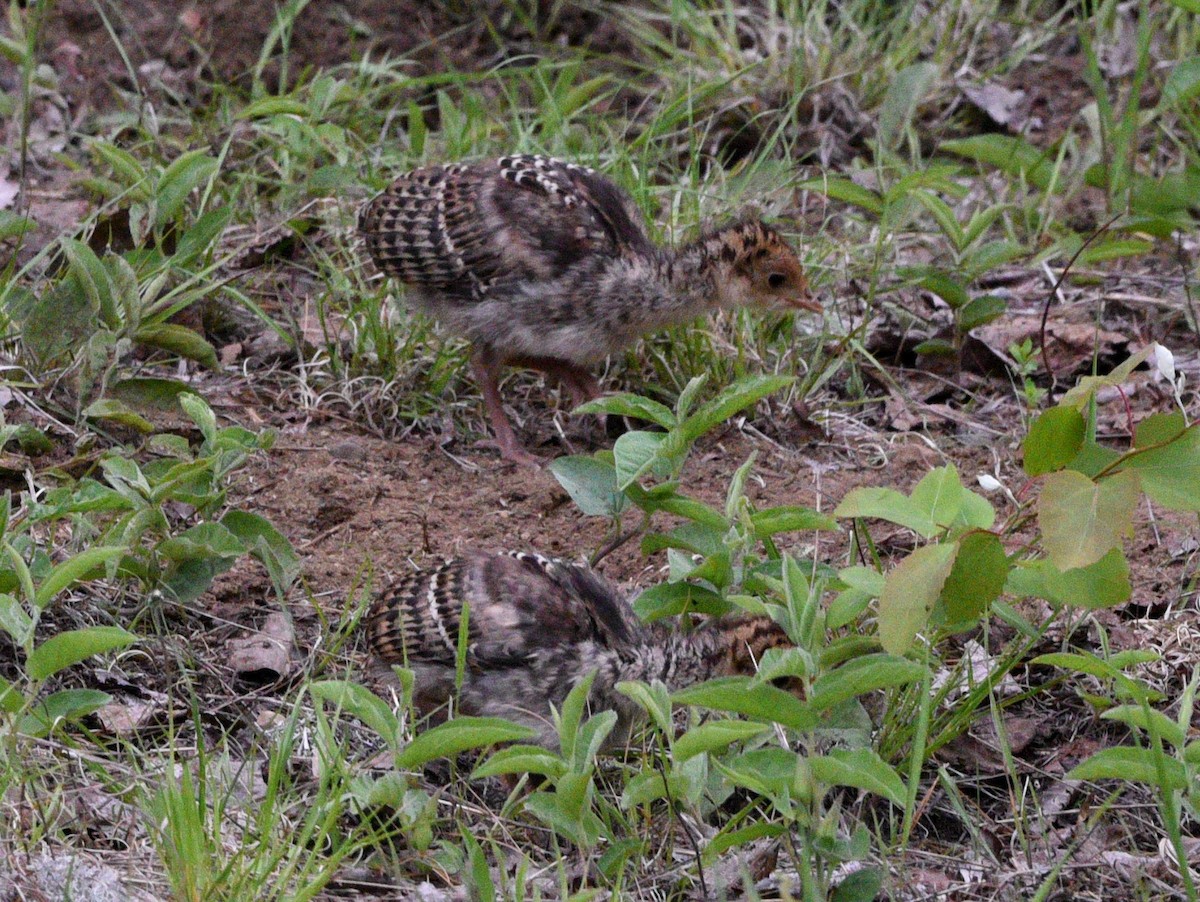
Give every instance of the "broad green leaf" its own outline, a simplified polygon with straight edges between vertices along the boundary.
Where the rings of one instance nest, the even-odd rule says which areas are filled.
[[[970,300],[970,296],[964,286],[946,274],[938,272],[928,274],[917,283],[921,286],[939,297],[953,309],[958,309],[966,306]]]
[[[1104,749],[1071,770],[1065,777],[1070,780],[1089,780],[1112,779],[1124,782],[1141,782],[1172,792],[1185,789],[1189,782],[1183,763],[1165,754],[1156,756],[1153,750],[1146,748],[1121,747]]]
[[[518,773],[534,773],[553,778],[557,777],[566,772],[567,766],[561,757],[540,746],[520,744],[499,749],[476,766],[471,775],[472,779]]]
[[[129,551],[125,546],[96,546],[77,553],[67,560],[55,566],[38,587],[34,602],[38,608],[44,609],[57,594],[80,580],[101,577],[103,573],[92,572]]]
[[[1192,55],[1175,63],[1168,72],[1162,89],[1161,106],[1171,106],[1181,104],[1200,94],[1200,55]],[[1195,11],[1200,12],[1200,0],[1189,0],[1197,6]]]
[[[2,677],[0,677],[0,711],[11,714],[20,711],[24,705],[24,699],[20,691],[10,682]]]
[[[1113,549],[1099,561],[1087,567],[1061,571],[1048,560],[1021,563],[1011,570],[1005,588],[1006,593],[1017,596],[1034,596],[1056,603],[1091,609],[1113,607],[1128,600],[1131,595],[1128,565],[1120,549]]]
[[[35,624],[30,614],[26,611],[17,598],[7,593],[1,593],[0,598],[0,627],[11,636],[12,640],[18,645],[24,647],[27,641],[32,637]]]
[[[950,206],[938,196],[926,190],[915,190],[911,195],[928,210],[956,250],[960,250],[968,244],[962,228]],[[961,307],[966,301],[966,291],[959,286],[961,294],[955,293],[960,303],[953,302],[939,291],[926,285],[955,308]]]
[[[0,240],[19,238],[35,227],[35,222],[30,218],[16,214],[10,210],[0,209]]]
[[[1033,422],[1023,444],[1024,469],[1029,476],[1036,476],[1062,469],[1075,458],[1083,444],[1085,432],[1085,421],[1079,410],[1071,406],[1057,406],[1042,413]]]
[[[751,718],[776,722],[798,730],[809,730],[818,725],[820,719],[813,709],[788,692],[769,685],[754,685],[750,677],[736,676],[712,680],[674,693],[671,699],[678,704],[695,705],[744,715]]]
[[[1154,413],[1140,421],[1135,428],[1134,447],[1138,449],[1144,449],[1169,443],[1180,437],[1189,427],[1182,412],[1174,411],[1169,413]]]
[[[196,424],[204,436],[206,442],[210,445],[215,441],[217,435],[216,418],[211,408],[203,398],[198,395],[190,393],[181,393],[177,398],[179,405],[183,410]]]
[[[659,455],[659,449],[666,438],[665,434],[640,431],[633,431],[622,434],[614,444],[613,450],[617,489],[621,491],[648,473],[654,471],[663,476],[668,474],[662,471],[663,460]]]
[[[894,654],[903,654],[909,650],[918,632],[925,627],[946,580],[951,571],[958,548],[957,542],[920,547],[887,573],[878,606],[879,637],[884,650]]]
[[[302,118],[308,118],[311,112],[308,106],[292,97],[272,95],[263,97],[247,105],[236,116],[240,119],[249,119],[266,118],[278,116],[292,116]]]
[[[997,134],[986,134],[942,142],[940,150],[993,166],[1014,177],[1023,178],[1035,187],[1044,190],[1050,186],[1054,173],[1053,159],[1044,151],[1021,138]]]
[[[833,517],[844,518],[862,517],[882,519],[910,528],[926,539],[936,533],[936,527],[926,512],[922,511],[912,500],[894,489],[883,487],[860,487],[851,489],[833,511]]]
[[[412,742],[396,756],[396,766],[405,769],[414,769],[439,758],[451,757],[468,750],[532,738],[535,734],[531,729],[500,718],[482,717],[459,717],[424,732],[414,738]]]
[[[1064,393],[1059,406],[1072,406],[1081,411],[1087,407],[1092,397],[1099,388],[1109,386],[1118,386],[1125,382],[1136,367],[1148,359],[1153,354],[1153,342],[1132,355],[1108,374],[1103,376],[1087,376],[1080,379],[1078,384]]]
[[[85,689],[70,689],[56,692],[34,705],[28,714],[20,720],[17,728],[20,733],[37,738],[49,735],[56,725],[64,721],[74,721],[86,716],[113,700],[109,694],[97,690]]]
[[[1158,710],[1130,704],[1115,707],[1103,712],[1102,719],[1117,721],[1142,730],[1148,733],[1154,731],[1166,742],[1176,748],[1181,748],[1185,745],[1187,737],[1182,727],[1177,723]]]
[[[679,430],[686,442],[691,443],[714,427],[725,422],[736,413],[756,403],[763,398],[793,383],[796,378],[789,376],[772,376],[762,375],[744,377],[726,387],[713,399],[703,404],[680,424]]]
[[[624,681],[617,683],[616,689],[631,699],[647,712],[659,730],[669,737],[674,734],[673,728],[670,697],[665,686],[661,681],[656,680],[650,684],[633,681]]]
[[[138,160],[129,152],[108,141],[95,139],[88,142],[88,149],[109,165],[121,181],[121,188],[134,189],[131,195],[134,199],[141,200],[149,199],[142,183],[147,179],[147,172]],[[141,186],[143,190],[137,190]]]
[[[56,634],[34,648],[26,664],[26,670],[32,680],[41,681],[74,664],[101,653],[126,647],[136,641],[138,637],[118,627],[91,627],[83,629],[67,631]]]
[[[894,654],[875,653],[853,658],[844,664],[821,676],[814,685],[809,705],[814,710],[822,712],[872,691],[906,685],[924,678],[927,669],[922,665]]]
[[[667,407],[659,402],[634,394],[625,393],[603,397],[581,405],[572,412],[576,415],[597,414],[606,414],[631,417],[652,422],[668,430],[676,424],[675,414]]]
[[[617,488],[617,476],[613,465],[589,456],[575,455],[557,458],[549,464],[549,469],[583,513],[589,516],[601,516],[615,518],[628,507],[629,501]]]
[[[233,206],[228,204],[204,213],[179,239],[175,252],[170,259],[173,266],[178,267],[186,266],[202,255],[207,254],[214,246],[226,227],[233,213]]]
[[[731,782],[774,800],[808,802],[812,798],[814,790],[812,775],[807,760],[787,749],[776,747],[768,747],[745,752],[727,763],[717,759],[712,760],[713,765]]]
[[[715,863],[724,852],[731,848],[735,848],[765,837],[776,837],[788,832],[788,828],[783,824],[769,822],[765,820],[758,820],[743,828],[726,832],[724,829],[702,847],[701,862],[707,866]],[[729,823],[740,823],[741,821],[733,820]]]
[[[711,720],[689,730],[677,739],[672,746],[674,760],[679,763],[699,754],[707,752],[722,751],[732,743],[747,740],[764,732],[770,728],[768,724],[750,721],[730,720]]]
[[[857,206],[877,216],[883,214],[884,202],[879,193],[858,184],[848,179],[820,177],[800,182],[796,187],[800,190],[809,190],[819,192],[833,199]]]
[[[975,625],[1003,590],[1010,567],[1004,548],[998,537],[989,532],[974,531],[959,538],[959,550],[949,575],[944,583],[934,619],[938,626],[955,630],[966,628]]]
[[[883,882],[883,874],[880,868],[870,867],[864,867],[847,875],[839,882],[830,895],[830,902],[873,902],[879,895]]]
[[[354,716],[390,745],[394,746],[399,737],[399,722],[395,713],[386,701],[359,683],[341,680],[328,680],[309,683],[308,690],[311,695]]]
[[[660,511],[678,516],[708,527],[724,532],[729,529],[730,524],[727,518],[713,507],[697,500],[672,493],[664,496],[647,495],[643,498],[633,497],[634,502],[647,511]],[[630,496],[634,495],[635,485],[628,489]]]
[[[1050,561],[1061,570],[1085,567],[1097,562],[1112,550],[1120,548],[1123,537],[1131,531],[1134,511],[1140,495],[1139,481],[1136,475],[1125,471],[1095,482],[1078,472],[1067,470],[1047,475],[1038,502],[1037,520],[1042,533],[1043,543]]]
[[[972,299],[958,312],[958,328],[964,333],[992,322],[1005,314],[1008,308],[1008,302],[999,296],[993,295],[982,295]]]
[[[210,522],[198,524],[163,542],[158,547],[159,553],[168,560],[181,561],[197,558],[222,557],[237,557],[247,552],[245,544],[231,531],[222,524]]]
[[[784,532],[811,530],[838,531],[838,524],[832,517],[809,508],[796,505],[785,505],[754,512],[750,517],[756,539],[762,539]]]
[[[1166,444],[1137,450],[1125,456],[1118,466],[1123,471],[1135,471],[1140,478],[1141,488],[1157,503],[1171,510],[1200,512],[1200,424],[1194,424],[1179,436]]]
[[[917,107],[927,94],[938,71],[938,66],[931,62],[919,62],[904,67],[890,79],[879,114],[878,135],[881,146],[895,150],[903,133],[910,125]]]
[[[93,420],[107,420],[135,430],[145,435],[154,432],[155,425],[121,401],[114,398],[102,398],[89,405],[83,412],[84,416]]]
[[[108,270],[92,249],[86,243],[70,238],[62,238],[63,251],[68,261],[69,270],[83,289],[92,309],[108,327],[115,330],[122,326],[111,278]]]
[[[222,518],[221,524],[231,531],[267,569],[277,592],[281,597],[300,575],[301,565],[298,557],[289,540],[283,535],[263,516],[243,511],[231,510]]]
[[[872,749],[832,749],[827,756],[815,756],[808,759],[815,779],[832,786],[848,786],[874,793],[901,807],[905,804],[906,796],[905,784],[896,771]]]
[[[219,166],[218,161],[198,149],[183,153],[168,165],[159,179],[155,192],[155,227],[162,229],[177,220],[191,192],[214,175]]]
[[[136,410],[147,411],[161,411],[178,414],[179,408],[179,396],[184,393],[195,394],[195,389],[186,383],[175,379],[147,377],[134,377],[116,381],[108,390],[112,398],[128,405]]]
[[[200,363],[214,370],[220,370],[220,364],[215,350],[212,345],[195,331],[184,326],[170,323],[144,325],[138,329],[134,336],[135,341]]]
[[[638,617],[647,622],[691,612],[719,616],[729,611],[730,606],[720,594],[711,589],[681,580],[655,585],[643,592],[633,603],[633,608]]]
[[[1153,243],[1140,239],[1130,239],[1113,238],[1093,243],[1081,251],[1076,262],[1081,266],[1092,266],[1113,260],[1136,256],[1141,256],[1151,252],[1154,247]]]
[[[958,519],[963,503],[964,490],[957,469],[952,463],[932,470],[921,479],[910,494],[910,501],[919,512],[938,528],[945,528],[951,525]]]

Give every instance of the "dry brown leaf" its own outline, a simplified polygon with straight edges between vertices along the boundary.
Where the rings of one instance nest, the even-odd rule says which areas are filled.
[[[241,679],[260,684],[273,682],[290,674],[293,668],[293,653],[295,649],[295,634],[291,619],[286,612],[277,611],[268,616],[258,633],[232,640],[229,644],[229,666]]]
[[[1025,91],[1018,89],[1011,89],[995,82],[988,82],[981,85],[965,85],[960,87],[965,97],[994,122],[1005,127],[1014,132],[1022,132],[1029,123],[1030,101]]]

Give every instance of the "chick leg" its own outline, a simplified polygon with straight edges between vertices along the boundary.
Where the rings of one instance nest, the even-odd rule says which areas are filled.
[[[484,350],[479,350],[473,355],[471,363],[475,378],[482,392],[485,407],[496,437],[496,445],[503,458],[524,465],[540,466],[542,461],[522,447],[503,408],[499,388],[499,380],[502,363],[494,354]]]

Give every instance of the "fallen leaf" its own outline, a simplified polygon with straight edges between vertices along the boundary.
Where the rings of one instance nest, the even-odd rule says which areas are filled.
[[[256,634],[235,639],[229,643],[229,666],[242,680],[259,684],[273,683],[292,672],[295,636],[290,617],[284,612],[277,611],[267,617],[261,629]]]
[[[1016,132],[1021,132],[1028,122],[1030,102],[1025,90],[1011,89],[995,82],[988,82],[981,85],[961,85],[962,92],[971,103],[983,112],[994,122]]]

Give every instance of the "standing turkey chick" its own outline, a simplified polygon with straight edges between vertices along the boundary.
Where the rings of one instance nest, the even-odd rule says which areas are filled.
[[[414,704],[422,714],[441,708],[454,694],[458,638],[463,606],[469,607],[465,672],[456,710],[463,714],[504,717],[535,729],[539,744],[556,748],[558,741],[550,715],[550,706],[559,707],[574,686],[595,670],[590,697],[591,710],[615,710],[619,718],[608,745],[622,744],[641,717],[641,709],[615,688],[624,680],[660,680],[673,691],[719,676],[752,675],[766,649],[792,645],[783,629],[766,615],[734,614],[712,619],[687,634],[662,623],[644,624],[611,584],[584,566],[530,554],[477,554],[410,575],[376,597],[366,617],[368,644],[381,676],[394,663],[414,670]]]
[[[359,226],[376,266],[406,284],[413,303],[471,342],[474,350],[472,365],[503,457],[535,465],[539,460],[521,447],[502,408],[498,384],[503,365],[537,369],[561,379],[578,404],[596,397],[600,391],[589,367],[655,329],[684,323],[711,309],[749,305],[821,311],[806,295],[806,281],[796,254],[777,232],[759,221],[742,221],[709,233],[678,249],[658,248],[649,239],[631,198],[608,179],[585,167],[542,156],[516,155],[489,161],[418,169],[401,176],[362,210]]]

